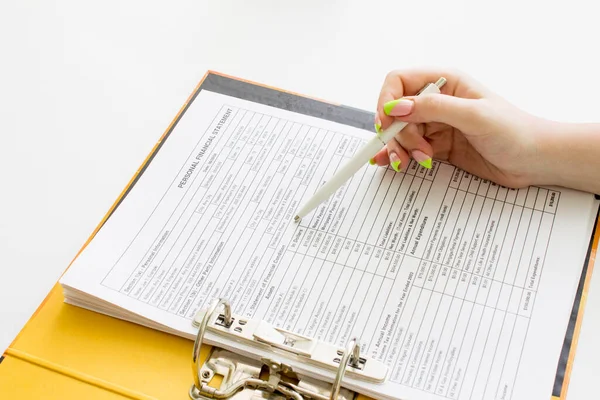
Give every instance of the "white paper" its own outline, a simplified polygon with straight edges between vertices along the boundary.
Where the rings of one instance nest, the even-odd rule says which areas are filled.
[[[299,206],[371,137],[370,132],[202,90],[190,106],[137,184],[61,280],[72,303],[192,338],[191,320],[198,309],[216,297],[228,297],[236,313],[266,320],[280,327],[341,345],[354,335],[360,337],[362,353],[386,362],[391,369],[388,383],[381,385],[349,383],[374,397],[425,399],[509,399],[550,398],[558,360],[598,205],[592,195],[556,188],[507,189],[470,175],[446,163],[435,162],[429,171],[412,162],[404,174],[367,164],[336,194],[298,224],[292,221]]]

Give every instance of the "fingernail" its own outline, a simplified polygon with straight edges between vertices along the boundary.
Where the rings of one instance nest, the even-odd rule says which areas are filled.
[[[412,153],[413,158],[421,165],[426,168],[431,170],[432,165],[432,161],[431,157],[424,153],[418,150],[414,150]]]
[[[396,172],[400,172],[400,167],[401,161],[395,152],[391,152],[390,155],[390,163],[392,167]]]
[[[398,100],[393,100],[389,102],[384,105],[384,111],[386,115],[393,116],[405,116],[411,113],[414,105],[413,101],[406,99],[396,99]]]
[[[379,123],[375,123],[374,125],[375,129],[378,134],[381,133],[381,124]]]
[[[372,157],[369,161],[370,165],[375,165],[375,159],[373,158]]]
[[[378,134],[381,133],[381,121],[377,113],[375,117],[375,121],[374,125],[375,129]]]

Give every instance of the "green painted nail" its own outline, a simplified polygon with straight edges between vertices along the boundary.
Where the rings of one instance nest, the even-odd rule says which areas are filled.
[[[387,102],[384,106],[384,113],[387,115],[389,115],[392,109],[398,104],[399,100],[398,98],[397,100],[393,100],[389,102]]]
[[[414,150],[412,153],[414,159],[422,166],[428,169],[432,169],[432,161],[431,157],[419,150]]]
[[[399,160],[391,163],[392,168],[397,172],[400,172],[400,167],[401,161]]]
[[[371,158],[369,161],[370,165],[375,165],[375,161],[374,158]]]
[[[427,160],[419,162],[419,164],[428,169],[431,169],[432,167],[432,160],[430,159]]]
[[[381,133],[381,124],[377,123],[374,124],[375,128],[375,129],[378,134]]]
[[[384,105],[384,111],[386,115],[395,116],[404,116],[409,115],[412,111],[415,103],[411,100],[402,98],[401,99],[393,100],[389,102]]]

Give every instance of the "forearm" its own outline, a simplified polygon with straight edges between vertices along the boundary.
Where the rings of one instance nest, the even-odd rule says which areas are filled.
[[[553,122],[548,124],[540,134],[539,145],[543,160],[542,165],[544,169],[543,178],[549,184],[566,187],[596,194],[600,194],[600,124],[578,124]]]

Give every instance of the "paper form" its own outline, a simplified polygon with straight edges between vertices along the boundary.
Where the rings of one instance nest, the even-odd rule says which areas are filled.
[[[325,203],[296,225],[292,219],[301,204],[371,137],[370,132],[202,90],[136,185],[60,282],[68,289],[88,294],[183,334],[194,334],[190,322],[197,310],[216,297],[228,297],[235,313],[263,319],[283,328],[343,346],[354,334],[360,338],[362,353],[383,361],[391,368],[385,385],[364,385],[379,397],[422,399],[499,399],[550,398],[556,368],[597,206],[591,195],[555,188],[506,189],[437,160],[430,171],[412,162],[403,173],[367,164]]]

